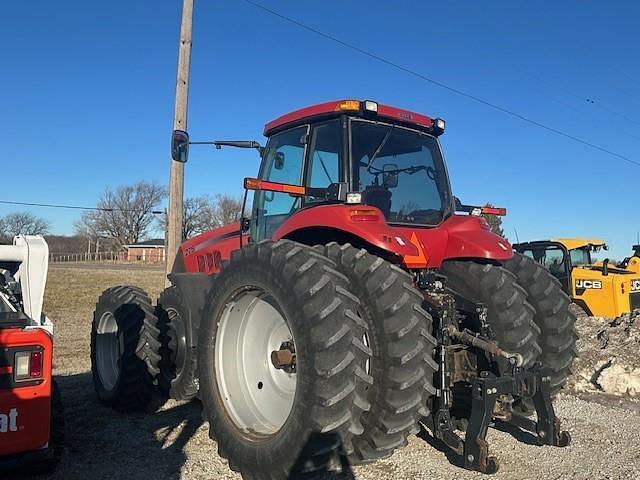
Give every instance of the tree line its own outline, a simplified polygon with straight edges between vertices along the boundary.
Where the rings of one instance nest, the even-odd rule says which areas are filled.
[[[99,198],[94,210],[85,211],[74,225],[75,237],[49,236],[51,252],[76,253],[121,250],[124,246],[146,240],[154,233],[163,239],[166,228],[166,215],[161,206],[167,195],[166,187],[155,182],[138,182],[134,184],[105,189]],[[231,196],[218,194],[214,196],[204,195],[185,199],[184,205],[182,235],[183,239],[187,239],[203,232],[239,221],[242,208],[242,199]],[[27,212],[16,212],[0,218],[0,242],[8,243],[17,234],[48,235],[51,226],[50,222]],[[501,218],[493,215],[483,215],[494,233],[504,237]]]
[[[146,240],[153,234],[160,238],[165,238],[166,216],[162,204],[167,195],[166,187],[154,182],[138,182],[134,184],[105,189],[98,199],[95,209],[84,212],[74,224],[74,237],[48,236],[51,226],[49,221],[26,212],[16,212],[0,218],[0,242],[7,243],[17,234],[37,235],[45,235],[50,242],[50,250],[67,253],[79,251],[83,252],[114,251],[121,250],[124,246]],[[241,198],[223,194],[213,195],[203,195],[185,199],[184,206],[182,236],[186,239],[206,231],[239,221],[241,215],[242,203]]]

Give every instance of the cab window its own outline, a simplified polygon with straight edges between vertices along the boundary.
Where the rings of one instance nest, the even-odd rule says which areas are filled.
[[[306,185],[314,188],[326,188],[332,184],[340,181],[339,174],[340,170],[341,142],[342,137],[341,130],[341,122],[338,120],[334,120],[313,127],[312,130],[308,161],[308,169]],[[325,199],[308,196],[305,200],[307,203],[321,201]]]
[[[263,152],[263,158],[259,178],[275,182],[297,185],[302,185],[302,177],[305,142],[309,126],[303,126],[274,135],[270,138]],[[280,192],[257,191],[254,196],[254,210],[251,236],[253,240],[257,241],[271,237],[281,224],[300,207],[300,198]]]
[[[587,265],[591,263],[590,258],[590,251],[586,248],[579,249],[575,249],[570,251],[571,262],[573,266]]]

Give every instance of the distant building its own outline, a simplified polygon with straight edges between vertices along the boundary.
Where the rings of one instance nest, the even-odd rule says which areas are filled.
[[[164,239],[151,239],[124,246],[126,249],[126,260],[133,262],[147,262],[151,263],[156,262],[165,262],[165,243]]]

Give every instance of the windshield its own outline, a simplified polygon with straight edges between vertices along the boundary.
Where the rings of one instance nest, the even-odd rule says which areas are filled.
[[[354,164],[354,182],[356,187],[363,195],[363,203],[377,207],[383,212],[388,222],[430,225],[437,225],[443,220],[450,206],[450,189],[444,165],[436,139],[432,136],[402,127],[353,119],[351,123],[351,151]]]

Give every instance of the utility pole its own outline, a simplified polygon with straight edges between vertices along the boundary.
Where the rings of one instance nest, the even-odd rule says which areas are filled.
[[[188,94],[192,37],[192,25],[194,0],[183,0],[183,5],[179,49],[173,130],[187,130],[187,114]],[[171,271],[178,248],[182,241],[183,205],[184,177],[184,164],[170,159],[170,177],[167,219],[166,252],[165,270],[167,274]],[[165,279],[166,284],[170,283]]]

